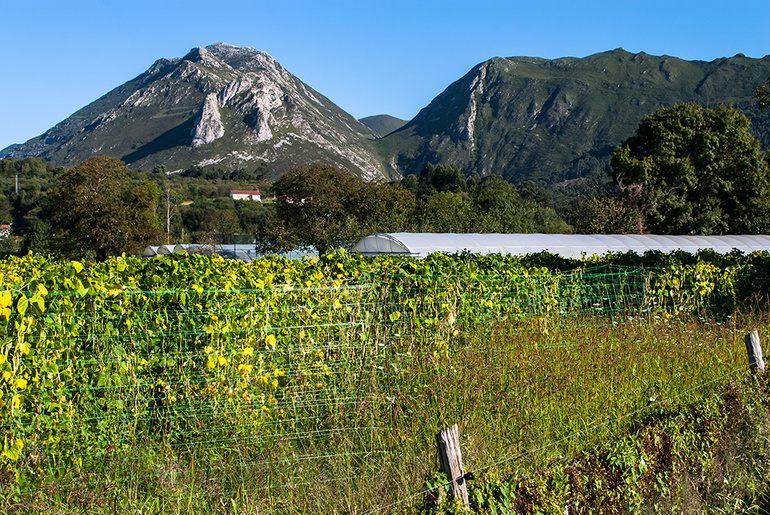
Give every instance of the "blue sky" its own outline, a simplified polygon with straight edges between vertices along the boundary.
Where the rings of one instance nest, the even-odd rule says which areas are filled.
[[[411,0],[405,1],[349,0],[183,0],[0,0],[0,48],[3,74],[0,83],[0,148],[35,137],[82,107],[149,68],[157,58],[184,56],[191,48],[221,41],[268,52],[292,73],[357,118],[386,113],[408,120],[446,87],[477,64],[495,56],[580,57],[620,47],[629,51],[707,61],[740,53],[757,58],[770,54],[770,0],[739,1],[565,1]]]

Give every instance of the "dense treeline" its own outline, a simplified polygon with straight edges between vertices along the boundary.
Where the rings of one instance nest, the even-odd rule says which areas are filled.
[[[195,167],[173,174],[160,165],[149,171],[132,171],[115,158],[93,157],[70,169],[55,168],[41,159],[0,159],[0,224],[13,223],[13,237],[0,239],[0,252],[34,251],[65,256],[101,258],[123,252],[140,252],[146,245],[175,242],[209,243],[256,242],[266,253],[313,247],[322,253],[338,247],[348,247],[366,235],[379,232],[492,233],[562,233],[753,234],[766,232],[770,224],[770,155],[749,132],[749,119],[726,104],[710,109],[693,104],[682,104],[645,116],[635,134],[615,150],[606,182],[596,184],[593,190],[558,186],[547,190],[529,181],[514,186],[499,176],[469,175],[452,164],[427,164],[420,173],[389,183],[368,183],[348,171],[318,163],[281,172],[263,163],[251,170]],[[237,189],[261,190],[263,202],[232,200],[230,192]]]
[[[0,252],[26,252],[31,250],[50,254],[86,256],[100,254],[90,243],[79,246],[62,234],[74,229],[75,221],[66,232],[60,224],[62,216],[76,204],[84,200],[70,185],[53,194],[57,185],[64,184],[73,171],[92,165],[97,167],[86,174],[82,179],[91,184],[105,172],[114,171],[113,182],[88,201],[78,216],[77,224],[89,226],[82,218],[107,206],[115,207],[115,217],[102,217],[97,221],[108,230],[119,230],[120,222],[126,219],[122,214],[130,213],[138,204],[143,206],[146,225],[143,241],[111,248],[106,254],[138,251],[150,244],[210,240],[213,233],[253,233],[275,211],[259,202],[234,202],[228,197],[231,189],[266,189],[266,184],[257,180],[267,171],[264,166],[249,171],[193,168],[177,174],[167,174],[165,167],[159,166],[150,171],[130,170],[122,163],[112,158],[91,158],[71,169],[56,168],[42,159],[0,159],[0,224],[12,224],[12,238],[0,239]],[[121,203],[112,196],[110,189],[127,191],[137,187],[132,201]]]
[[[466,178],[457,167],[450,165],[427,165],[419,177],[411,175],[398,182],[383,184],[365,182],[349,173],[329,166],[316,164],[308,168],[296,167],[285,174],[271,187],[276,199],[276,223],[258,234],[274,251],[310,245],[323,252],[331,248],[347,245],[368,234],[379,232],[421,232],[494,233],[564,232],[570,229],[553,209],[521,196],[516,187],[496,176]]]
[[[422,174],[391,183],[367,183],[348,171],[321,164],[291,169],[273,184],[262,181],[271,171],[264,164],[252,171],[194,168],[170,175],[162,165],[149,172],[131,170],[114,158],[95,157],[65,171],[39,159],[1,160],[0,221],[13,224],[14,238],[4,240],[4,251],[34,251],[58,255],[101,257],[122,252],[138,252],[146,245],[170,242],[198,242],[258,241],[264,250],[283,250],[310,245],[322,250],[351,244],[361,237],[376,232],[422,231],[427,232],[567,232],[570,227],[555,213],[549,193],[529,182],[516,187],[495,176],[466,178],[455,165],[427,165]],[[137,204],[144,210],[142,240],[105,243],[126,219],[137,218]],[[84,183],[101,183],[104,174],[113,174],[111,182],[91,199],[74,185]],[[262,202],[232,200],[230,190],[255,188],[262,193]],[[131,201],[114,197],[113,190],[133,196]],[[18,174],[19,192],[15,191]]]

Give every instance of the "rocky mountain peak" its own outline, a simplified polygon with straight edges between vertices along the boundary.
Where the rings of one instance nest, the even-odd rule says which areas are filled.
[[[225,63],[234,68],[244,72],[252,71],[256,72],[268,70],[281,75],[284,71],[283,67],[269,54],[250,47],[238,47],[224,43],[217,43],[204,47],[210,54]]]
[[[143,74],[103,96],[37,138],[8,150],[8,157],[42,157],[60,165],[71,166],[94,154],[118,157],[134,168],[151,168],[159,163],[171,169],[212,165],[235,168],[256,166],[262,161],[282,171],[293,165],[308,165],[318,161],[349,169],[367,179],[386,178],[387,172],[371,141],[373,132],[287,71],[270,55],[251,48],[242,48],[223,43],[194,48],[183,57],[158,60]]]
[[[214,65],[216,66],[220,64],[217,59],[207,48],[203,47],[197,47],[190,50],[182,59],[182,61],[188,61],[194,63],[201,63],[209,65]]]

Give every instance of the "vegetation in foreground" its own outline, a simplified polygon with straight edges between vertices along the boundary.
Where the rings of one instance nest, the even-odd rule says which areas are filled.
[[[453,511],[447,501],[435,508],[441,489],[433,441],[436,432],[458,422],[466,470],[476,472],[470,487],[473,510],[481,513],[588,512],[748,510],[764,488],[767,426],[766,381],[749,375],[742,336],[756,327],[766,336],[768,321],[751,315],[706,316],[732,294],[723,287],[740,283],[729,271],[709,276],[703,263],[637,277],[629,269],[552,271],[497,257],[433,257],[426,260],[369,260],[340,253],[297,262],[271,257],[248,264],[198,256],[148,260],[110,259],[103,263],[51,262],[35,256],[4,261],[0,307],[2,334],[2,511],[12,513],[114,513],[337,513]],[[494,262],[499,274],[478,273]]]

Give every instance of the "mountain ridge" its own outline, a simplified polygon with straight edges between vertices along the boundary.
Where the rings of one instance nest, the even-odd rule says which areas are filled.
[[[620,48],[581,58],[548,59],[527,57],[493,58],[473,67],[467,74],[450,85],[403,127],[388,135],[378,143],[391,167],[402,173],[418,173],[426,163],[454,163],[467,174],[498,174],[515,183],[529,180],[548,185],[571,179],[601,176],[613,149],[633,134],[642,118],[661,107],[692,101],[712,107],[722,102],[732,103],[754,120],[756,132],[766,149],[770,143],[770,113],[762,113],[756,107],[752,89],[770,77],[770,57],[751,59],[741,55],[710,61],[688,61],[668,56],[653,56],[644,53],[632,54]]]
[[[163,58],[156,61],[148,70],[89,104],[36,138],[4,150],[3,157],[41,157],[60,165],[70,166],[96,153],[118,157],[134,168],[147,168],[161,163],[169,169],[213,165],[235,168],[266,162],[283,170],[295,165],[318,161],[350,169],[367,179],[386,178],[388,173],[370,142],[376,135],[367,127],[287,71],[268,54],[252,49],[218,43],[193,49],[181,58]]]
[[[385,114],[380,114],[362,118],[358,120],[371,129],[378,137],[382,137],[400,128],[408,122],[407,120],[403,120],[393,116]]]
[[[408,122],[383,114],[357,120],[289,72],[269,54],[250,48],[219,43],[192,49],[182,57],[157,59],[145,72],[105,94],[36,138],[4,148],[0,157],[40,157],[67,167],[97,153],[121,158],[134,168],[151,168],[159,163],[172,170],[196,166],[255,168],[266,162],[275,176],[292,166],[320,162],[349,169],[367,180],[386,180],[421,171],[426,163],[456,164],[466,175],[500,175],[514,183],[532,180],[543,186],[602,178],[613,149],[633,134],[642,118],[659,108],[690,101],[711,107],[723,102],[732,104],[753,120],[752,130],[765,149],[770,147],[770,111],[758,111],[752,91],[770,76],[770,55],[756,59],[739,54],[710,61],[689,61],[666,55],[633,54],[620,48],[579,58],[495,57],[478,64],[451,84]]]

